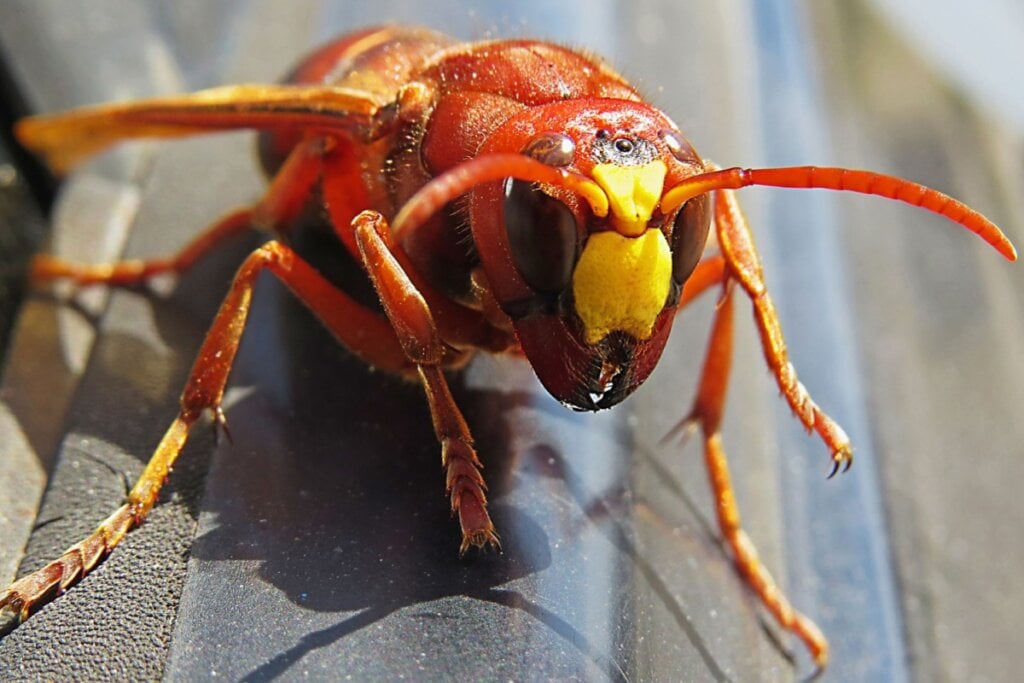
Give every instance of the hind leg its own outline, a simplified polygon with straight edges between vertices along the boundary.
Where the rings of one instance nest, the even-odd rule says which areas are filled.
[[[100,284],[115,286],[135,286],[145,283],[149,278],[163,274],[180,275],[188,270],[197,260],[232,238],[252,229],[262,229],[271,232],[283,232],[304,208],[321,174],[323,140],[310,140],[296,148],[275,176],[264,196],[253,206],[242,208],[228,214],[206,229],[176,254],[169,257],[130,260],[104,264],[78,264],[46,254],[36,256],[31,267],[31,278],[36,284],[59,279],[68,280],[80,286]]]

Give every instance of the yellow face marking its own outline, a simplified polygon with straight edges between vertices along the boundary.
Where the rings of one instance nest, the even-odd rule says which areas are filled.
[[[573,288],[576,310],[583,323],[585,343],[596,344],[611,332],[618,330],[626,332],[640,340],[649,338],[656,320],[665,305],[669,294],[672,269],[671,251],[663,233],[657,229],[649,229],[637,238],[626,237],[614,231],[606,231],[592,234],[587,241],[573,274]]]
[[[637,237],[643,233],[660,198],[667,170],[666,165],[660,159],[641,166],[624,166],[608,163],[595,165],[592,172],[593,177],[608,196],[612,215],[612,224],[616,231],[628,237]]]

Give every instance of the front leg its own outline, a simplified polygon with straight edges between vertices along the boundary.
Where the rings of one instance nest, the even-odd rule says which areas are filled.
[[[732,190],[720,190],[715,194],[714,207],[716,228],[720,247],[733,276],[751,300],[766,362],[790,408],[808,432],[815,432],[830,450],[832,462],[831,478],[842,468],[844,472],[852,464],[853,454],[850,440],[841,426],[821,410],[797,376],[795,368],[790,361],[778,317],[764,281],[761,264],[746,220]]]
[[[416,365],[430,406],[435,434],[442,448],[442,464],[446,472],[446,488],[450,497],[452,513],[458,515],[462,533],[460,553],[465,553],[470,547],[499,546],[498,536],[487,511],[486,486],[481,473],[482,465],[478,459],[468,427],[451,394],[441,367],[450,350],[441,338],[428,305],[391,251],[391,232],[385,220],[379,213],[367,211],[357,215],[352,224],[361,258],[407,358]]]

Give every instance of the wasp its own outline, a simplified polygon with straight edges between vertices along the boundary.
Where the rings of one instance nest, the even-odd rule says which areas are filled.
[[[36,282],[67,280],[77,285],[133,286],[164,274],[182,275],[201,257],[233,237],[255,229],[275,235],[243,261],[198,353],[181,396],[180,409],[124,503],[62,556],[0,591],[0,634],[14,628],[50,597],[76,584],[146,518],[193,427],[206,414],[226,430],[222,401],[259,275],[267,270],[292,290],[343,346],[370,365],[422,384],[440,449],[445,491],[461,532],[459,552],[500,546],[488,509],[487,488],[471,432],[450,390],[444,371],[463,367],[475,353],[520,353],[551,396],[573,410],[596,411],[615,406],[633,393],[657,366],[677,314],[698,296],[715,290],[719,297],[694,402],[680,422],[700,433],[720,532],[740,574],[781,627],[799,637],[820,669],[828,663],[828,642],[819,628],[791,605],[760,560],[740,521],[720,433],[731,363],[734,300],[741,296],[751,303],[767,366],[794,415],[828,449],[832,476],[853,463],[848,435],[812,400],[791,363],[753,239],[734,193],[748,185],[845,190],[900,200],[945,216],[978,235],[1011,261],[1016,249],[993,223],[952,197],[903,179],[867,171],[816,167],[721,169],[702,157],[668,116],[646,102],[637,90],[598,57],[530,39],[462,43],[428,29],[389,27],[367,29],[338,38],[307,57],[282,85],[235,85],[180,96],[100,106],[19,122],[18,138],[61,174],[119,141],[147,137],[169,138],[236,129],[258,129],[260,160],[271,181],[258,202],[227,214],[172,257],[89,266],[40,255],[31,268]],[[370,307],[326,277],[289,246],[290,236],[311,204],[316,204],[342,247],[361,265],[380,304]]]

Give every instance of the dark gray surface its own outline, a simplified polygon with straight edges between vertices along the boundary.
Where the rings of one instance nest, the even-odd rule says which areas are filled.
[[[262,283],[227,406],[235,443],[218,446],[199,429],[163,505],[95,574],[0,643],[0,674],[5,678],[299,678],[380,677],[506,679],[778,680],[795,675],[761,627],[759,611],[714,541],[704,475],[694,443],[682,453],[657,441],[689,406],[695,364],[702,354],[711,300],[678,323],[663,366],[627,405],[599,416],[575,416],[546,399],[522,362],[481,359],[456,389],[481,445],[505,552],[465,562],[456,559],[457,527],[446,514],[434,440],[418,389],[368,372],[343,354],[273,282]],[[818,619],[835,648],[828,680],[962,679],[973,673],[1002,681],[1012,659],[1022,590],[1007,569],[1019,565],[1020,545],[999,540],[1007,519],[1021,519],[1020,503],[1003,482],[1019,471],[1020,340],[1020,274],[941,220],[874,199],[838,200],[822,193],[744,191],[797,369],[817,399],[848,428],[858,450],[854,472],[827,484],[825,449],[798,431],[769,383],[749,324],[742,324],[725,434],[748,531],[796,605]],[[57,45],[81,35],[77,59],[27,64],[43,107],[67,106],[42,85],[66,67],[87,100],[147,92],[149,77],[167,87],[272,79],[307,47],[339,30],[386,18],[422,21],[464,37],[528,34],[584,44],[612,58],[690,132],[700,152],[725,164],[840,163],[900,172],[954,191],[1019,234],[1019,211],[1011,201],[1014,177],[987,171],[989,160],[963,161],[978,147],[1000,148],[983,118],[972,118],[974,144],[942,117],[923,131],[886,117],[890,138],[871,138],[881,124],[861,113],[829,124],[821,105],[897,100],[859,91],[878,21],[819,8],[811,25],[797,3],[767,3],[633,3],[629,9],[601,6],[466,10],[453,3],[418,11],[412,3],[381,3],[366,9],[236,2],[212,7],[204,3],[118,7],[61,25]],[[134,476],[173,415],[174,399],[200,337],[244,246],[191,273],[168,301],[119,291],[105,309],[101,293],[90,293],[100,336],[95,349],[76,337],[89,364],[73,399],[55,472],[39,521],[25,568],[60,551],[103,517],[124,493],[120,470]],[[247,137],[169,144],[151,161],[123,154],[78,178],[65,207],[121,207],[133,228],[128,254],[163,254],[227,208],[258,193]],[[5,378],[17,422],[45,463],[47,394],[25,388],[41,375],[22,366],[24,344]],[[45,309],[21,335],[50,331],[32,350],[67,348],[68,312]],[[44,31],[31,21],[58,6],[34,2],[0,32],[5,43]],[[926,152],[935,139],[956,163],[951,184]],[[132,186],[95,178],[95,172],[137,180],[145,195],[136,214]],[[895,533],[893,580],[883,508]],[[110,68],[82,66],[114,53]],[[933,108],[943,101],[941,91],[920,100]],[[199,480],[213,455],[201,503]],[[985,467],[970,457],[985,445]],[[994,166],[1013,169],[1011,152]],[[80,222],[87,208],[64,210]],[[798,672],[810,670],[800,650]]]
[[[0,233],[0,358],[5,349],[16,318],[17,304],[24,295],[28,258],[38,249],[44,234],[44,221],[27,185],[13,163],[10,149],[0,141],[0,226],[4,226]]]
[[[0,359],[9,345],[12,333],[18,318],[19,306],[26,289],[25,276],[28,260],[37,248],[43,237],[45,222],[23,178],[12,162],[13,154],[0,142]],[[27,535],[27,529],[36,516],[38,497],[23,493],[39,491],[43,485],[43,477],[33,458],[27,454],[24,458],[6,457],[17,447],[0,450],[0,500],[6,501],[0,505],[0,539],[9,539],[10,546],[0,543],[0,574],[5,580],[12,575],[19,559],[8,548],[20,549]],[[15,431],[14,420],[4,405],[0,410],[0,433],[9,434]],[[4,389],[0,389],[0,400],[8,398]]]
[[[236,249],[201,267],[192,281],[182,283],[168,301],[132,292],[114,292],[100,316],[91,318],[98,334],[70,403],[51,478],[22,567],[23,571],[42,565],[90,530],[120,502],[176,410],[176,398],[219,296],[209,297],[210,288],[223,291],[242,252]],[[67,594],[68,610],[44,610],[0,643],[0,671],[19,679],[152,679],[162,672],[175,617],[205,471],[213,445],[209,430],[199,429],[184,456],[165,497],[142,532],[130,536],[116,554],[104,563],[87,589]],[[227,139],[168,150],[154,166],[145,183],[159,195],[184,186],[185,180],[207,172],[214,160],[238,157],[240,140]],[[204,217],[202,195],[189,188],[190,203],[143,202],[137,217],[141,223],[169,227],[180,221],[209,221],[220,209]],[[152,253],[161,234],[134,233],[126,253]],[[45,413],[49,401],[45,391],[35,396],[36,406],[20,400],[14,407],[14,415],[32,415],[32,409]],[[216,203],[231,198],[214,182],[206,197]],[[232,169],[220,165],[221,180],[233,180]]]

